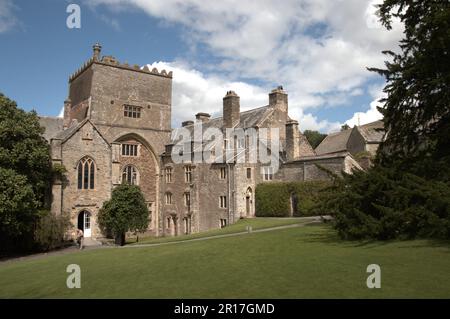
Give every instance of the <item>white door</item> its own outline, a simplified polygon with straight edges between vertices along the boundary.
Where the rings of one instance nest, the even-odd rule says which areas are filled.
[[[85,211],[84,214],[84,230],[83,228],[84,237],[91,237],[91,223],[90,219],[91,217],[90,213]]]

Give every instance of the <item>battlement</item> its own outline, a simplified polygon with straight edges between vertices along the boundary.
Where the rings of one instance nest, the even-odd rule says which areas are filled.
[[[172,78],[172,71],[168,72],[165,69],[159,72],[157,68],[150,69],[147,65],[140,67],[138,64],[130,65],[126,62],[121,64],[115,57],[111,56],[104,56],[100,59],[101,46],[98,43],[94,45],[94,52],[93,56],[89,59],[76,71],[68,78],[70,83],[93,64],[97,64],[115,67],[122,69],[154,75],[168,78]]]

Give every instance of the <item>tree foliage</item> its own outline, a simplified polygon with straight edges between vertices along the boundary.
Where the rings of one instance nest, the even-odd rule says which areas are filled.
[[[41,211],[38,222],[36,223],[36,227],[34,236],[36,245],[38,249],[46,251],[60,247],[64,243],[64,239],[66,232],[71,225],[69,215],[65,214],[57,216],[53,214],[49,211]]]
[[[26,112],[18,108],[15,102],[0,93],[0,240],[2,253],[30,249],[34,246],[34,229],[39,217],[38,210],[48,204],[47,197],[51,182],[51,171],[49,145],[42,136],[43,130],[40,126],[38,118],[35,112]]]
[[[326,197],[322,198],[323,210],[335,216],[335,227],[342,238],[349,239],[378,239],[382,240],[398,238],[411,238],[420,237],[445,239],[450,238],[450,183],[446,181],[421,177],[409,171],[399,174],[398,166],[384,167],[379,165],[366,172],[356,172],[351,175],[344,174],[344,178],[336,180],[332,192],[327,192]]]
[[[49,145],[42,135],[45,129],[40,126],[38,117],[35,111],[27,112],[18,108],[16,103],[0,93],[0,167],[13,170],[15,173],[25,177],[28,184],[32,187],[35,199],[39,201],[41,207],[44,205],[47,193],[51,180],[51,167]]]
[[[33,225],[37,214],[38,204],[39,204],[35,197],[32,187],[25,176],[18,174],[13,170],[0,167],[0,228],[2,237],[16,237],[28,232],[32,231]]]
[[[144,231],[147,229],[149,221],[149,212],[143,195],[139,187],[135,185],[121,184],[113,190],[111,199],[105,202],[99,212],[98,219],[100,227],[105,234],[111,232],[115,235],[116,239],[119,238],[119,244],[123,245],[123,236],[128,231]]]
[[[393,20],[398,18],[405,26],[404,37],[400,43],[400,52],[384,51],[392,60],[385,63],[386,69],[369,68],[369,70],[378,72],[386,78],[387,84],[384,90],[387,94],[387,98],[383,99],[384,106],[379,108],[384,117],[384,121],[388,134],[385,142],[382,146],[381,161],[388,161],[398,157],[407,157],[416,156],[424,153],[437,157],[448,156],[450,152],[450,7],[450,1],[434,0],[411,1],[407,0],[385,0],[383,4],[379,5],[379,14],[382,23],[387,29],[391,29]]]
[[[383,25],[390,29],[394,19],[399,19],[405,26],[404,37],[400,43],[400,52],[384,51],[393,60],[385,63],[386,69],[369,69],[385,76],[387,83],[384,91],[388,97],[380,101],[385,103],[379,109],[383,115],[387,134],[385,142],[380,147],[375,165],[367,172],[359,172],[336,179],[333,189],[323,200],[325,210],[335,215],[335,226],[341,237],[358,239],[363,238],[383,239],[425,237],[438,238],[450,238],[450,55],[450,2],[431,0],[412,1],[406,0],[386,0],[379,7],[379,14]]]
[[[305,136],[312,147],[314,149],[320,144],[327,135],[328,134],[323,134],[317,131],[309,130],[305,130],[303,134]]]

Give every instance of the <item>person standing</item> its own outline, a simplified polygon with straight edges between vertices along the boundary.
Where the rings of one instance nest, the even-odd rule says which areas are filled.
[[[80,229],[78,229],[77,232],[77,243],[79,246],[80,251],[82,248],[83,250],[83,244],[84,234],[82,230]]]

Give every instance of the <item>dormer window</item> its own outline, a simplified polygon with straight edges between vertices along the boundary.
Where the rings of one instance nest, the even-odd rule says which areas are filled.
[[[141,116],[141,110],[142,108],[138,106],[128,105],[124,105],[124,117],[135,118],[140,118]]]

